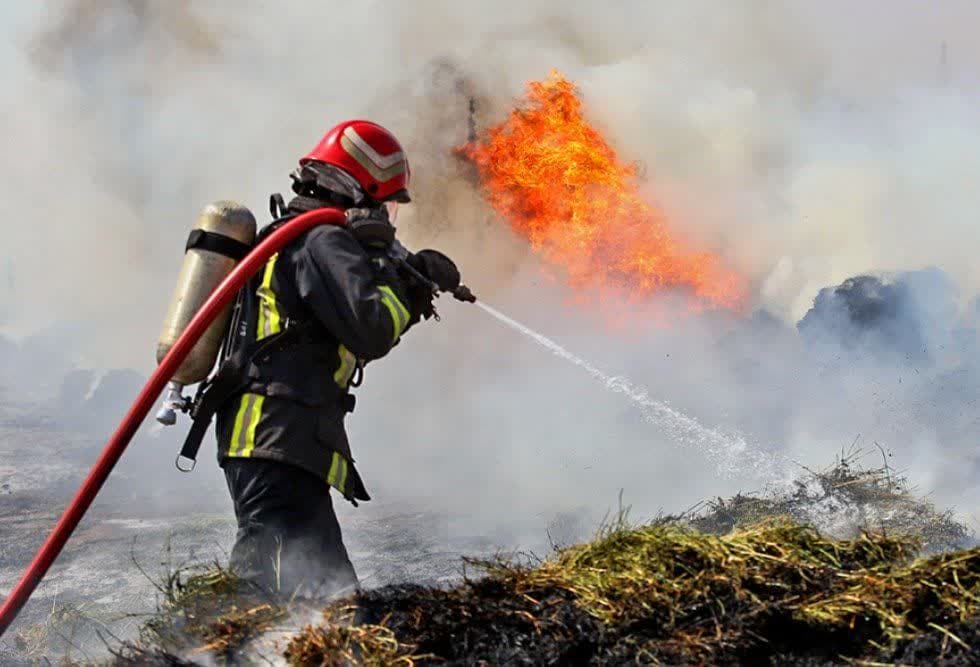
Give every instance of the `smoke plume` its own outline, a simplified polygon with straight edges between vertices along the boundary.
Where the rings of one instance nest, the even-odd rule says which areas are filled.
[[[489,303],[702,422],[742,436],[757,451],[805,465],[823,465],[852,441],[880,444],[923,490],[969,517],[980,502],[977,339],[980,227],[979,49],[973,33],[980,14],[976,2],[663,2],[420,2],[308,3],[302,9],[253,0],[235,4],[68,0],[4,6],[2,57],[6,146],[0,172],[4,249],[0,271],[0,333],[12,340],[0,352],[25,362],[4,368],[7,386],[32,386],[35,370],[130,367],[147,374],[189,226],[212,199],[238,199],[263,216],[269,192],[286,189],[295,161],[337,120],[363,115],[389,127],[404,141],[413,165],[414,204],[400,210],[400,229],[410,247],[439,247],[458,260],[466,282]],[[703,497],[771,483],[748,469],[726,478],[709,457],[678,444],[643,419],[627,402],[473,308],[442,302],[443,321],[413,330],[389,358],[370,366],[349,428],[359,468],[374,495],[448,513],[450,531],[472,531],[519,543],[556,522],[590,528],[621,492],[640,516],[682,509]],[[711,312],[671,324],[639,318],[618,328],[581,305],[485,204],[471,169],[452,150],[508,113],[528,82],[556,68],[579,86],[585,114],[622,158],[638,163],[643,194],[677,227],[747,278],[751,293],[747,315]],[[56,341],[57,354],[25,358],[37,336]],[[219,498],[223,492],[214,470],[200,478]],[[651,297],[652,308],[678,296]]]

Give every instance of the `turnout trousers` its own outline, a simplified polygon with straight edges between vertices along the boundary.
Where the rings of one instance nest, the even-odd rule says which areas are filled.
[[[229,566],[241,577],[267,590],[290,596],[296,594],[306,597],[320,598],[352,592],[357,586],[357,578],[343,541],[340,527],[333,508],[329,487],[324,480],[297,466],[273,460],[252,458],[229,458],[224,461],[224,471],[234,507],[238,528]]]

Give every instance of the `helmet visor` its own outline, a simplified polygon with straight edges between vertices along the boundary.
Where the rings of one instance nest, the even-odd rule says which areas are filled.
[[[297,168],[293,173],[294,184],[293,188],[298,194],[302,194],[301,190],[306,186],[314,185],[318,188],[340,195],[349,200],[351,206],[359,206],[367,199],[366,195],[355,178],[343,170],[335,166],[315,161],[311,161]]]

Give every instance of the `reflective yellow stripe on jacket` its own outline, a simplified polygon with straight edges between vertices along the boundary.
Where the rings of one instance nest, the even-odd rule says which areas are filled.
[[[262,415],[262,406],[266,397],[257,394],[245,393],[240,400],[240,405],[235,418],[228,453],[228,457],[250,457],[255,446],[255,439],[256,429]]]
[[[337,452],[333,452],[331,465],[327,477],[327,483],[346,496],[348,495],[346,488],[348,473],[348,463],[345,457]]]
[[[389,286],[380,284],[379,289],[382,295],[381,298],[382,302],[387,308],[391,315],[393,323],[393,342],[397,341],[401,334],[407,326],[410,316],[408,309],[403,305]]]
[[[275,265],[278,258],[278,253],[270,258],[265,267],[262,282],[257,291],[259,302],[259,308],[256,335],[257,341],[277,333],[281,330],[281,319],[275,294],[271,286]]]
[[[242,395],[233,426],[232,434],[227,455],[231,457],[250,457],[255,446],[255,436],[257,427],[262,415],[262,409],[265,397],[257,394],[246,393]],[[275,294],[272,288],[271,283],[278,254],[274,254],[266,263],[261,284],[257,290],[259,309],[256,328],[256,341],[278,333],[281,329],[281,319]]]
[[[341,343],[338,348],[339,365],[333,376],[335,383],[342,389],[346,390],[357,366],[357,358]]]

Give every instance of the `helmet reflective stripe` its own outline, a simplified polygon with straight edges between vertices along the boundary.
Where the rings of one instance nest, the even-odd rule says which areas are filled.
[[[381,182],[385,182],[396,176],[405,172],[406,165],[403,151],[397,151],[387,156],[382,156],[373,148],[351,127],[347,127],[342,134],[340,142],[345,151],[359,163],[372,177]]]
[[[386,169],[405,159],[403,151],[396,151],[386,156],[381,155],[366,141],[357,133],[353,126],[348,126],[343,133],[343,137],[348,139],[358,148],[362,151],[373,164],[382,169]]]

